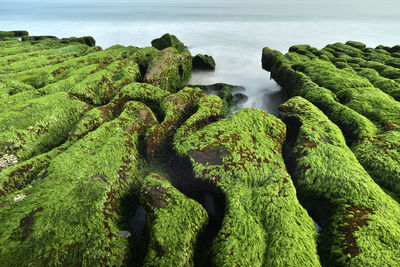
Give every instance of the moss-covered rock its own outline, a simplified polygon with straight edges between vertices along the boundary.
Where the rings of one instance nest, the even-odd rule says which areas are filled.
[[[177,52],[183,52],[185,48],[184,44],[174,35],[172,35],[168,33],[165,34],[159,38],[155,39],[151,42],[152,46],[159,50],[162,50],[169,47],[173,47],[179,51]]]
[[[0,40],[3,39],[7,38],[11,38],[14,37],[14,33],[12,32],[0,31]]]
[[[181,138],[175,138],[174,146],[179,155],[190,160],[195,178],[212,184],[222,192],[226,203],[225,212],[221,227],[212,244],[211,251],[213,265],[239,265],[264,266],[287,265],[318,266],[319,262],[316,250],[316,232],[311,219],[297,201],[294,188],[291,180],[285,169],[284,164],[280,151],[285,135],[285,126],[280,120],[260,110],[250,109],[243,109],[233,115],[223,120],[208,125],[198,130],[191,128],[192,132],[184,131],[184,135],[180,132]]]
[[[128,251],[128,241],[120,235],[121,201],[128,196],[134,183],[139,189],[139,178],[141,174],[142,159],[138,151],[140,138],[151,125],[155,123],[155,117],[147,107],[137,102],[130,102],[125,105],[124,110],[118,118],[99,127],[52,160],[51,163],[41,175],[43,179],[37,179],[31,187],[22,191],[25,197],[15,198],[15,195],[10,195],[3,200],[0,212],[2,220],[0,234],[1,249],[0,257],[2,262],[7,265],[56,265],[60,264],[75,265],[96,265],[100,263],[107,265],[119,265],[123,263],[125,255]]]
[[[342,130],[348,144],[362,165],[376,182],[388,191],[399,195],[399,173],[400,169],[399,138],[398,133],[400,129],[400,104],[397,100],[398,88],[396,79],[399,69],[384,64],[392,57],[387,50],[379,48],[375,49],[358,47],[351,43],[345,44],[338,43],[324,47],[321,51],[328,50],[335,56],[328,61],[322,58],[315,58],[311,59],[301,54],[290,52],[284,55],[268,48],[263,49],[263,65],[265,69],[271,71],[271,75],[284,89],[289,96],[302,96],[311,102],[324,112]],[[342,69],[337,68],[337,59],[346,54],[346,62],[356,63],[358,67],[354,69],[349,64]]]
[[[147,223],[150,230],[147,250],[143,265],[146,266],[193,266],[195,247],[196,242],[199,235],[204,229],[208,221],[207,213],[199,203],[193,200],[188,198],[174,187],[171,184],[166,178],[154,173],[150,173],[143,179],[140,193],[142,206],[146,207],[148,220]]]
[[[21,161],[28,159],[31,157],[50,150],[64,142],[72,128],[79,119],[90,106],[76,98],[66,93],[60,93],[21,102],[5,111],[2,112],[0,122],[0,154],[13,154]]]
[[[50,39],[57,40],[59,39],[55,36],[45,35],[41,36],[24,36],[22,37],[22,41],[29,41],[34,42]]]
[[[199,89],[186,88],[176,93],[171,95],[167,98],[161,103],[160,108],[164,116],[164,120],[159,124],[155,126],[150,130],[146,139],[146,157],[149,161],[153,157],[156,152],[159,152],[161,146],[165,143],[168,138],[172,139],[172,137],[175,131],[184,121],[188,116],[193,109],[197,100],[203,96],[203,92]]]
[[[21,37],[28,36],[29,34],[29,32],[25,30],[13,30],[15,31],[10,31],[14,33],[14,37]]]
[[[175,92],[179,90],[185,86],[191,77],[192,69],[191,53],[187,50],[183,51],[185,52],[179,53],[175,48],[171,47],[154,53],[152,61],[149,63],[146,74],[144,77],[144,82],[157,86],[163,89],[171,92]]]
[[[188,85],[194,88],[199,88],[203,90],[207,94],[214,94],[222,99],[222,116],[226,116],[230,114],[232,110],[236,108],[239,103],[246,100],[246,96],[242,96],[234,97],[237,95],[234,93],[245,90],[242,86],[231,85],[223,83],[215,83],[217,84],[205,85]]]
[[[142,76],[144,77],[147,71],[149,65],[153,58],[154,53],[157,52],[157,49],[153,47],[145,47],[140,49],[133,54],[133,59],[136,61],[139,66]]]
[[[197,55],[193,57],[192,61],[193,67],[193,69],[208,70],[215,70],[215,66],[216,66],[214,59],[210,56],[206,55],[198,54]]]
[[[372,179],[360,164],[347,146],[344,138],[339,128],[328,119],[324,114],[308,101],[300,97],[294,97],[278,108],[283,114],[285,122],[290,126],[288,131],[291,135],[288,144],[287,161],[292,172],[299,195],[307,204],[322,228],[320,244],[320,253],[323,264],[335,266],[353,266],[380,265],[382,261],[389,265],[395,265],[400,254],[399,246],[400,230],[400,222],[398,218],[400,213],[400,205],[384,192]]]
[[[62,37],[61,42],[66,44],[73,43],[79,43],[88,45],[89,47],[93,47],[97,44],[96,43],[95,39],[91,36],[85,36],[83,37],[75,37],[63,38]]]

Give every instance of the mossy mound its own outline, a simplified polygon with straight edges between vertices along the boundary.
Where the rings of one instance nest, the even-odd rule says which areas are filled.
[[[246,96],[237,92],[241,91],[245,91],[244,87],[222,83],[215,83],[217,84],[205,85],[188,85],[194,88],[199,88],[203,90],[207,94],[212,94],[216,95],[222,99],[222,116],[226,116],[230,114],[236,107],[237,109],[238,104],[243,102],[247,100],[247,96]]]
[[[192,70],[190,51],[170,47],[163,50],[116,45],[104,50],[95,46],[95,40],[90,37],[60,39],[47,36],[35,37],[24,35],[24,41],[13,39],[0,42],[0,130],[0,245],[0,256],[2,264],[9,265],[117,265],[141,262],[145,265],[194,265],[198,239],[208,224],[208,215],[202,206],[176,189],[174,184],[175,178],[170,176],[167,155],[171,154],[172,140],[178,128],[185,124],[188,130],[216,121],[220,118],[221,100],[217,97],[206,97],[200,89],[184,88]],[[139,206],[143,205],[147,211],[147,225],[144,242],[137,235],[129,237],[134,230],[129,229],[129,217]],[[187,120],[195,113],[200,116],[195,120]]]
[[[371,49],[358,42],[338,43],[319,50],[306,45],[292,47],[287,55],[265,48],[263,56],[263,65],[291,96],[301,95],[311,102],[296,96],[281,107],[288,127],[279,119],[260,110],[243,109],[229,116],[236,100],[230,85],[218,84],[199,88],[187,86],[192,70],[192,55],[175,36],[167,35],[155,42],[155,47],[115,46],[102,50],[91,37],[74,38],[33,37],[13,31],[27,41],[7,39],[0,42],[0,261],[7,266],[83,265],[130,266],[207,266],[211,265],[276,266],[366,265],[382,260],[394,266],[399,255],[399,191],[399,105],[396,97],[399,81],[397,47],[379,47]],[[322,227],[320,236],[311,218],[296,197]],[[209,95],[209,90],[218,90],[217,95]],[[325,209],[317,216],[317,209]]]
[[[155,39],[151,42],[152,46],[159,50],[162,50],[169,47],[172,47],[178,50],[178,52],[183,52],[185,49],[185,47],[183,43],[174,35],[172,35],[168,33],[165,34],[159,38]]]
[[[189,80],[191,76],[192,70],[192,65],[190,52],[187,50],[181,53],[176,49],[172,47],[170,47],[154,53],[151,61],[148,66],[147,71],[144,77],[144,82],[154,85],[171,92],[175,92],[183,87]]]
[[[180,157],[189,159],[194,172],[194,179],[202,180],[214,185],[224,196],[226,204],[224,216],[221,227],[211,246],[212,264],[217,265],[269,266],[282,265],[318,266],[319,262],[316,250],[316,232],[311,219],[297,201],[293,184],[285,169],[283,160],[280,153],[282,144],[285,138],[285,126],[280,120],[260,110],[244,109],[225,119],[191,131],[186,130],[184,135],[175,135],[174,146]]]
[[[214,60],[211,56],[199,54],[198,54],[192,59],[193,67],[194,69],[207,70],[215,70],[216,65]]]
[[[324,112],[342,130],[348,144],[360,162],[375,181],[389,191],[393,192],[399,196],[400,160],[399,140],[400,122],[400,102],[398,102],[398,77],[400,70],[387,64],[396,60],[392,55],[392,48],[386,49],[379,47],[375,49],[369,48],[362,44],[350,41],[345,44],[339,43],[331,44],[320,50],[305,45],[291,47],[290,52],[284,55],[268,48],[263,48],[263,68],[270,71],[273,78],[282,86],[289,97],[296,96],[304,97]]]
[[[291,127],[288,132],[292,135],[288,140],[286,153],[288,166],[292,171],[299,197],[303,199],[322,228],[319,250],[323,264],[337,266],[352,266],[381,265],[383,258],[386,265],[395,265],[400,254],[399,246],[400,230],[400,205],[382,190],[372,179],[360,164],[352,152],[347,146],[344,138],[339,128],[334,124],[317,108],[308,101],[300,97],[295,97],[280,106],[284,121]]]

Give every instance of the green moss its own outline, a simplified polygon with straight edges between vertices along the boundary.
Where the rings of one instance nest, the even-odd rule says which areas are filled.
[[[10,38],[14,37],[14,33],[12,32],[0,31],[0,39],[9,38]]]
[[[221,115],[224,117],[229,115],[237,106],[239,102],[239,100],[234,97],[232,93],[232,91],[238,89],[243,90],[243,87],[221,83],[215,83],[217,84],[207,85],[189,85],[194,88],[197,87],[201,89],[207,94],[215,94],[222,99],[222,111]]]
[[[50,36],[46,35],[48,36],[42,35],[44,36],[24,36],[22,37],[22,41],[29,41],[33,43],[38,42],[44,40],[57,40],[58,42],[58,38],[55,36]]]
[[[15,41],[4,41],[0,42],[0,46],[5,47],[0,50],[0,56],[5,56],[14,55],[22,53],[26,53],[35,51],[39,51],[44,49],[64,47],[65,45],[49,40],[43,41],[39,43],[33,45],[29,42],[20,42],[17,40],[13,40]]]
[[[76,38],[78,37],[63,38],[61,39],[61,43],[69,44],[72,43],[79,43],[87,45],[90,47],[91,47],[95,46],[96,42],[94,38],[90,36],[85,36]]]
[[[351,148],[359,161],[373,178],[379,184],[389,191],[394,193],[400,196],[400,135],[399,131],[394,129],[370,138],[363,139]],[[397,125],[397,130],[399,126]]]
[[[29,54],[15,55],[11,57],[1,58],[4,60],[6,60],[4,65],[0,67],[0,75],[6,75],[27,70],[38,68],[45,66],[50,65],[61,63],[67,60],[85,55],[89,52],[86,45],[78,45],[73,45],[56,49],[45,50],[40,51],[40,53],[35,53],[35,55]],[[1,66],[1,60],[0,63]]]
[[[215,65],[216,65],[214,60],[211,56],[199,54],[197,54],[192,60],[193,68],[197,69],[210,70],[215,70]]]
[[[300,63],[296,63],[294,67],[309,76],[312,81],[321,86],[330,90],[337,96],[341,103],[351,108],[374,122],[377,126],[386,128],[387,124],[393,121],[400,121],[400,113],[397,112],[400,108],[400,103],[399,103],[389,96],[373,86],[368,80],[357,75],[357,73],[353,70],[348,68],[344,69],[338,69],[331,63],[317,59],[314,59],[304,64]]]
[[[291,96],[299,95],[310,101],[320,109],[336,124],[340,127],[357,158],[375,181],[389,191],[398,195],[399,190],[397,186],[398,182],[400,161],[398,146],[399,142],[398,132],[400,128],[400,105],[397,100],[397,79],[391,79],[391,71],[395,78],[398,70],[379,62],[368,60],[368,56],[373,54],[373,49],[364,49],[362,55],[365,59],[358,57],[352,58],[351,62],[357,63],[360,67],[357,72],[349,68],[337,69],[331,63],[317,59],[309,60],[305,59],[299,60],[300,55],[295,56],[291,52],[284,56],[278,52],[264,48],[264,59],[274,78],[285,90]],[[378,51],[377,53],[383,55],[381,61],[387,60],[388,56],[386,52]]]
[[[12,203],[13,195],[4,200],[0,213],[2,220],[0,227],[0,258],[2,263],[9,266],[18,265],[82,265],[89,266],[101,264],[113,266],[122,264],[128,249],[128,241],[119,234],[120,229],[121,203],[122,199],[128,197],[133,184],[139,189],[139,179],[143,165],[143,161],[138,152],[138,142],[148,127],[155,123],[155,119],[150,110],[142,104],[135,102],[129,102],[119,117],[111,122],[106,123],[77,142],[66,151],[53,159],[43,175],[46,178],[36,180],[29,189],[23,190],[26,196],[23,200]]]
[[[138,64],[140,68],[143,78],[146,73],[148,67],[153,58],[154,53],[157,52],[157,49],[153,47],[145,47],[140,49],[133,54],[133,58]]]
[[[24,30],[17,30],[13,31],[10,31],[14,33],[14,37],[20,37],[27,36],[29,35],[28,31]]]
[[[284,89],[289,98],[298,95],[307,99],[319,108],[326,114],[329,114],[330,119],[335,123],[339,125],[344,132],[345,136],[351,140],[359,139],[368,136],[373,136],[377,131],[375,125],[364,116],[343,104],[339,102],[336,94],[326,88],[319,86],[301,71],[296,71],[295,68],[302,69],[301,62],[308,63],[307,58],[297,56],[297,54],[289,53],[284,56],[279,52],[264,47],[263,54],[263,66],[271,71],[271,75]],[[325,84],[336,84],[329,80]],[[330,62],[324,61],[329,66],[333,66]],[[352,73],[348,73],[353,77],[359,77]],[[347,87],[339,83],[345,91]],[[322,80],[322,76],[317,76],[318,80]],[[366,80],[362,83],[368,84]]]
[[[171,92],[175,92],[185,86],[189,80],[191,76],[192,68],[192,63],[190,51],[186,50],[184,52],[180,53],[174,48],[171,47],[154,53],[153,58],[149,65],[147,69],[146,75],[144,77],[144,82],[160,87],[162,89],[167,90]]]
[[[363,50],[362,49],[366,48],[366,45],[363,43],[355,41],[348,41],[344,44],[351,46],[355,48],[359,49]]]
[[[155,39],[151,42],[152,46],[159,50],[162,50],[169,47],[173,47],[177,49],[179,53],[180,52],[183,52],[185,49],[185,47],[183,43],[174,35],[172,35],[168,33],[166,33],[161,37],[157,39]]]
[[[166,143],[166,140],[171,139],[175,131],[184,121],[188,116],[189,112],[193,109],[197,100],[204,95],[201,89],[184,88],[180,91],[176,93],[171,95],[167,98],[161,103],[160,108],[164,116],[164,120],[159,124],[155,126],[150,130],[146,139],[146,157],[149,161],[153,157],[156,152],[159,152],[160,148]]]
[[[4,80],[6,81],[2,81],[2,83],[4,87],[3,92],[7,93],[7,96],[16,94],[22,92],[34,90],[36,89],[30,85],[19,81],[13,80]]]
[[[218,96],[212,95],[207,95],[209,96],[200,97],[196,102],[197,111],[192,115],[179,127],[174,135],[174,142],[175,146],[178,145],[177,142],[182,142],[187,135],[192,133],[211,123],[219,120],[221,116],[222,105],[222,101]]]
[[[0,48],[1,46],[2,50],[4,50],[8,48],[12,48],[17,46],[20,45],[20,41],[16,39],[13,39],[13,38],[9,40],[4,40],[0,41]]]
[[[347,145],[339,128],[334,124],[319,110],[308,101],[300,97],[295,97],[279,107],[286,121],[294,126],[293,120],[297,121],[298,129],[294,127],[291,130],[297,133],[288,154],[293,165],[293,174],[299,195],[313,205],[313,208],[323,212],[319,214],[322,227],[321,248],[323,263],[336,266],[354,266],[379,265],[383,261],[389,265],[395,265],[399,254],[400,224],[398,218],[400,214],[400,206],[377,185],[359,163]]]
[[[90,53],[84,56],[77,58],[71,59],[61,63],[42,67],[37,69],[29,70],[24,71],[0,76],[0,79],[9,79],[18,80],[29,84],[36,88],[40,88],[46,85],[66,78],[71,75],[73,75],[76,69],[86,66],[94,64],[108,64],[115,60],[122,59],[121,53],[122,54],[126,48],[121,48],[119,49],[113,49],[105,51],[94,53]]]
[[[306,45],[294,45],[289,48],[289,52],[292,52],[307,56],[307,57],[311,59],[316,57],[315,53],[317,52],[317,49],[310,47],[312,46]]]
[[[361,68],[357,73],[359,75],[366,78],[372,83],[374,87],[378,88],[387,94],[393,97],[395,100],[400,101],[400,84],[397,83],[393,80],[380,76],[378,72],[372,69],[365,68]]]
[[[250,109],[243,109],[223,120],[210,124],[199,130],[185,134],[181,139],[175,139],[174,146],[179,155],[190,160],[195,178],[208,181],[221,190],[225,197],[226,202],[225,213],[221,228],[211,247],[212,260],[214,265],[272,266],[283,265],[319,266],[319,262],[316,250],[316,232],[311,219],[297,201],[294,188],[290,178],[285,169],[283,160],[279,152],[285,136],[285,126],[280,120],[260,110]]]
[[[119,91],[124,86],[140,79],[140,72],[139,67],[132,59],[128,58],[123,60],[116,60],[107,66],[102,70],[100,70],[88,76],[82,81],[70,88],[69,92],[77,97],[95,105],[103,105],[109,102]]]
[[[19,103],[2,112],[0,122],[0,154],[6,153],[15,155],[20,162],[38,154],[48,151],[64,142],[68,135],[74,125],[89,107],[88,105],[77,99],[71,98],[71,96],[65,93],[60,93],[51,95],[19,102]]]
[[[147,217],[148,219],[147,224],[150,231],[149,236],[148,247],[143,265],[146,266],[193,266],[194,251],[197,238],[199,234],[205,227],[208,221],[208,217],[206,212],[200,204],[193,200],[188,198],[174,187],[164,178],[157,174],[150,173],[143,179],[140,193],[141,197],[141,202],[148,212]]]

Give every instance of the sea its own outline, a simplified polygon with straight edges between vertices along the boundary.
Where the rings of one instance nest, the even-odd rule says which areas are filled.
[[[276,115],[278,106],[287,99],[280,88],[261,67],[261,58],[262,48],[267,46],[285,53],[290,46],[297,44],[309,44],[320,49],[330,43],[352,40],[364,42],[372,48],[380,44],[391,46],[400,43],[400,1],[396,0],[338,0],[334,1],[320,0],[249,0],[245,1],[233,0],[150,0],[146,1],[124,0],[109,1],[95,0],[71,0],[67,1],[53,0],[0,0],[0,31],[25,29],[29,31],[30,35],[54,35],[58,37],[85,36],[89,35],[94,37],[98,45],[104,48],[117,44],[143,47],[151,45],[151,41],[167,32],[176,35],[188,48],[193,55],[198,53],[210,55],[216,60],[216,71],[198,71],[193,73],[190,84],[211,84],[219,82],[242,86],[246,89],[245,93],[249,98],[241,107],[259,108]]]

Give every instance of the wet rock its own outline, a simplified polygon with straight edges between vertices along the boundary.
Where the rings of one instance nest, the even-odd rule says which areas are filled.
[[[223,265],[227,263],[234,265],[239,264],[257,266],[265,265],[288,264],[318,266],[319,262],[316,250],[316,232],[312,220],[297,201],[293,184],[285,169],[283,160],[280,153],[282,144],[285,138],[285,126],[280,120],[260,110],[252,109],[242,109],[233,115],[199,129],[191,128],[187,129],[187,125],[181,126],[186,129],[184,135],[178,130],[174,142],[174,148],[181,157],[189,159],[191,164],[195,180],[206,181],[220,190],[226,200],[225,214],[220,228],[211,248],[211,260],[213,265]],[[181,179],[188,180],[187,176]]]
[[[247,96],[241,93],[236,97],[233,94],[240,91],[244,91],[245,89],[244,87],[235,85],[231,85],[223,83],[218,83],[210,85],[188,85],[194,88],[199,88],[203,90],[207,94],[214,94],[218,96],[222,99],[223,106],[222,107],[222,116],[226,116],[231,113],[232,110],[241,102],[247,101]]]
[[[242,93],[237,93],[233,95],[233,97],[237,102],[238,103],[243,103],[247,101],[248,100],[248,96]]]
[[[2,40],[6,38],[10,38],[14,37],[14,33],[13,32],[1,31],[0,32],[0,40]]]
[[[192,70],[192,65],[190,52],[187,50],[179,54],[178,50],[172,47],[170,47],[163,50],[155,52],[151,61],[148,66],[146,73],[144,77],[144,82],[157,86],[163,89],[171,92],[175,92],[181,89],[186,85],[189,80],[191,76]]]
[[[2,171],[2,170],[18,163],[18,159],[15,155],[11,154],[3,154],[1,158],[0,159],[0,171]]]
[[[131,237],[133,235],[128,231],[124,230],[120,230],[122,231],[119,231],[119,233],[123,238],[127,239]]]
[[[155,39],[151,42],[152,46],[159,50],[162,50],[166,48],[171,47],[175,48],[178,52],[183,52],[185,49],[185,47],[183,43],[174,35],[172,35],[168,33],[166,33],[161,37],[157,39]]]
[[[396,194],[400,194],[399,180],[400,174],[400,138],[399,134],[400,126],[400,113],[399,90],[397,78],[400,74],[400,70],[385,63],[397,60],[384,49],[356,48],[362,45],[351,45],[339,43],[328,45],[319,51],[329,52],[332,56],[327,61],[321,52],[318,58],[310,58],[304,55],[293,52],[283,55],[279,52],[264,47],[263,54],[263,61],[267,62],[264,67],[271,72],[271,76],[280,84],[289,96],[302,96],[311,102],[320,109],[336,124],[340,127],[358,160],[376,182],[387,190]],[[338,68],[344,61],[357,64],[355,69],[349,64],[342,69]]]
[[[90,47],[94,47],[96,44],[96,42],[94,38],[90,36],[86,36],[82,37],[75,37],[63,38],[62,37],[61,42],[67,44],[76,42],[79,43],[85,44],[89,46]]]
[[[193,64],[193,69],[208,70],[215,70],[216,65],[214,60],[211,56],[199,54],[195,55],[192,60]]]
[[[59,39],[55,36],[23,36],[22,39],[22,41],[39,41],[48,39],[57,40]]]
[[[28,31],[22,30],[18,30],[14,31],[10,31],[13,32],[15,38],[16,37],[20,37],[29,36],[29,35]]]
[[[334,124],[318,109],[308,101],[300,97],[295,97],[280,106],[284,121],[289,125],[288,132],[290,138],[287,144],[286,161],[291,170],[298,194],[307,204],[309,211],[317,220],[322,227],[320,248],[322,264],[330,264],[343,266],[377,264],[384,258],[385,262],[395,264],[399,254],[400,223],[396,219],[400,213],[400,206],[378,186],[360,164],[346,143],[340,129]],[[381,257],[374,257],[375,253],[379,253],[383,251],[389,251]]]

